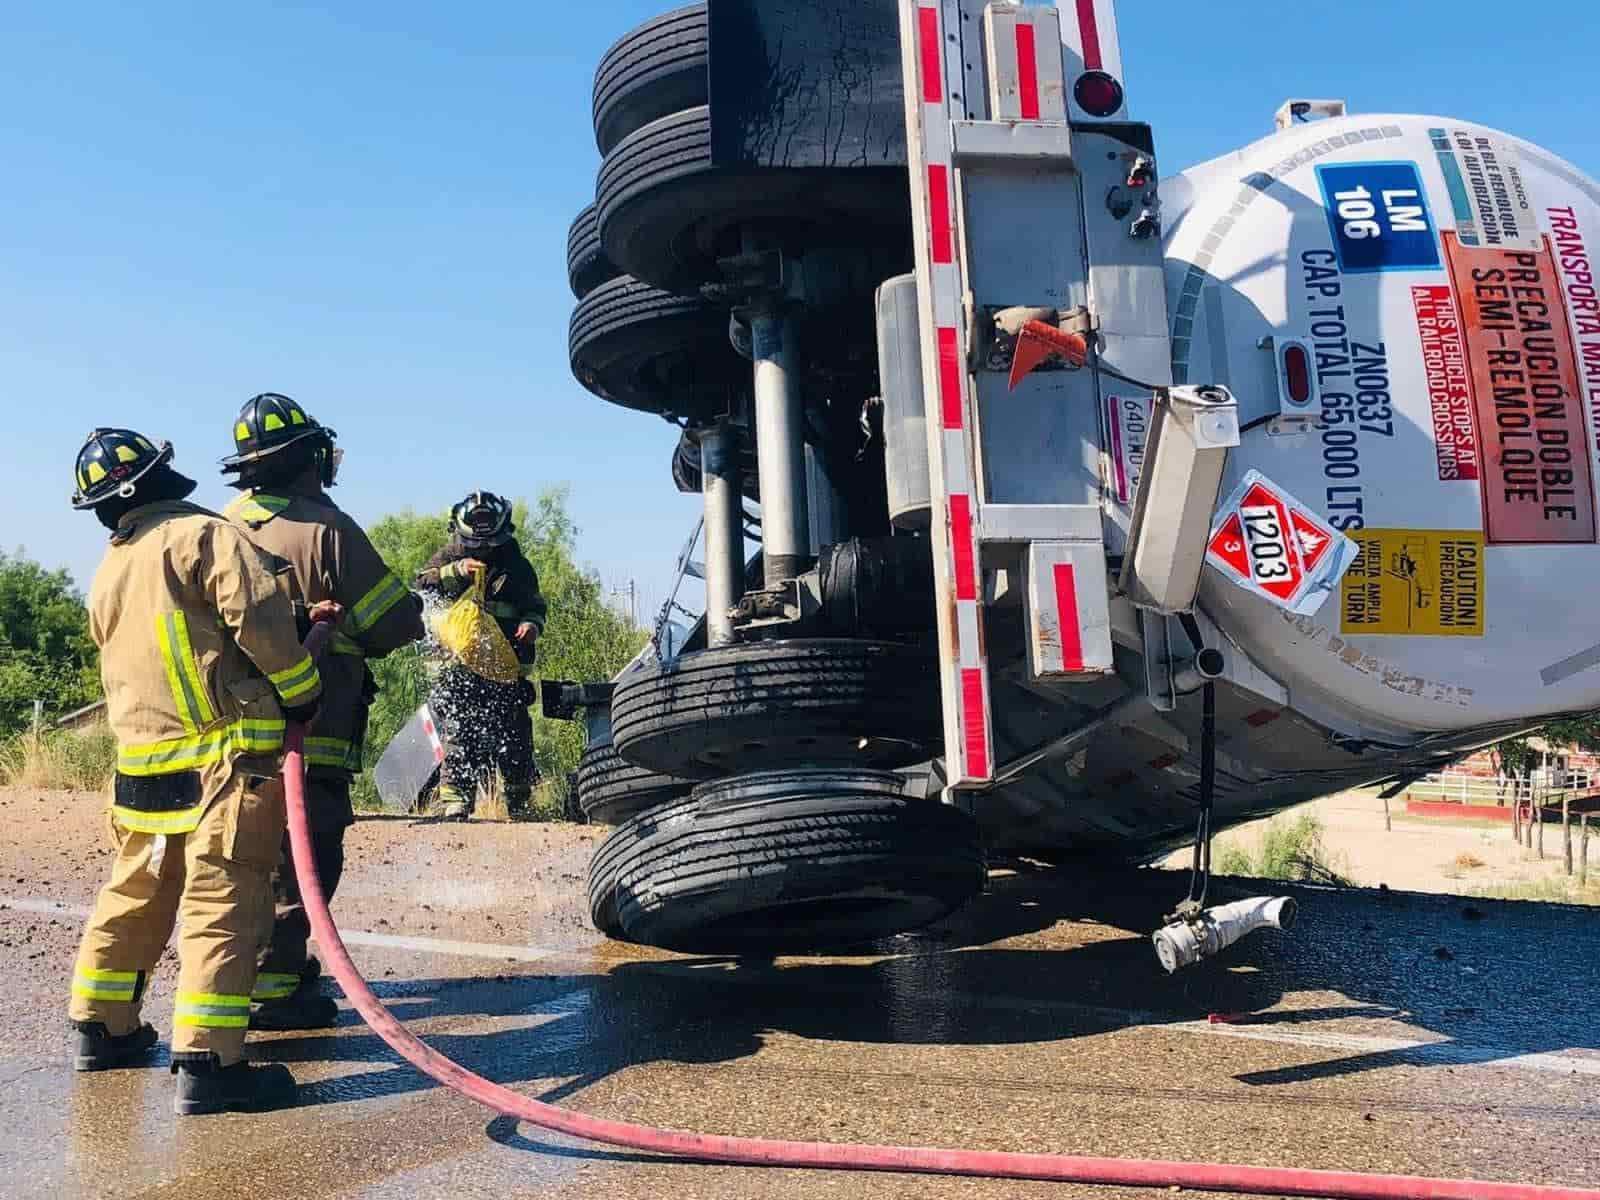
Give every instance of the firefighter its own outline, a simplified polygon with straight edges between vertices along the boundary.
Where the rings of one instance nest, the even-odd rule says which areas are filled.
[[[522,665],[525,677],[507,685],[483,678],[456,662],[442,669],[430,699],[447,753],[440,772],[439,801],[445,820],[467,820],[478,790],[499,773],[510,814],[525,815],[536,775],[529,708],[537,694],[526,676],[535,659],[536,645],[546,622],[546,606],[536,573],[515,540],[511,505],[495,494],[477,490],[452,507],[449,540],[416,577],[414,587],[447,598],[456,598],[480,575],[484,581],[485,609],[496,621]]]
[[[280,564],[219,515],[185,501],[196,483],[172,469],[173,448],[126,429],[93,430],[77,455],[73,507],[92,510],[112,535],[88,596],[89,628],[100,652],[108,719],[118,747],[110,810],[116,858],[83,934],[72,981],[69,1016],[76,1033],[76,1070],[87,1071],[130,1065],[154,1048],[156,1032],[139,1018],[146,983],[176,924],[179,966],[171,1060],[179,1116],[267,1106],[291,1100],[296,1085],[286,1066],[248,1064],[241,1057],[260,954],[272,927],[271,875],[286,825],[280,763],[286,721],[307,723],[314,717],[322,687],[318,668],[302,647]]]
[[[367,663],[422,637],[421,602],[388,568],[362,529],[327,496],[337,471],[336,432],[316,422],[290,397],[266,392],[245,402],[233,426],[236,453],[222,461],[222,473],[243,494],[223,510],[261,548],[289,563],[288,584],[301,634],[309,630],[311,613],[321,605],[337,605],[343,614],[321,666],[323,694],[316,731],[306,739],[307,805],[315,861],[326,898],[331,902],[343,872],[345,831],[354,821],[350,792],[353,776],[360,771],[369,705],[377,690]],[[319,991],[320,964],[306,952],[310,930],[286,837],[273,883],[276,907],[272,938],[256,984],[251,1028],[280,1030],[325,1028],[335,1024],[337,1004]]]

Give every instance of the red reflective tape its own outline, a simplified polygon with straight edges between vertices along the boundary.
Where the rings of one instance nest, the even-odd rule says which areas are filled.
[[[964,404],[961,355],[955,327],[940,327],[937,331],[941,411],[943,427],[949,430],[959,430],[963,428],[963,412]]]
[[[1246,716],[1245,720],[1247,724],[1253,727],[1261,727],[1278,719],[1281,713],[1273,710],[1258,710]]]
[[[942,164],[930,164],[927,170],[931,233],[931,249],[932,261],[936,264],[950,264],[953,260],[953,229],[950,200],[948,167]]]
[[[1053,569],[1062,656],[1062,670],[1067,671],[1081,671],[1084,665],[1073,566],[1067,563],[1058,563]]]
[[[955,571],[956,597],[958,601],[975,601],[977,597],[973,529],[970,496],[956,492],[948,497],[950,532]]]
[[[982,668],[964,668],[961,672],[961,685],[963,708],[963,737],[966,755],[966,769],[969,776],[985,778],[989,775],[989,760],[986,736],[986,714],[984,704],[984,687]]]
[[[923,6],[918,11],[919,47],[920,51],[923,100],[928,103],[940,103],[942,99],[941,72],[941,48],[939,40],[938,13],[935,7]]]
[[[1101,70],[1103,64],[1095,8],[1095,0],[1077,0],[1077,12],[1084,65],[1087,70]]]
[[[1023,120],[1038,120],[1040,114],[1039,95],[1034,30],[1031,24],[1020,23],[1015,26],[1020,115]]]

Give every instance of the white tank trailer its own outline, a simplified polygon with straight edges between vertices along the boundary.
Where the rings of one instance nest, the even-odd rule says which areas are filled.
[[[1346,786],[1433,769],[1451,757],[1557,714],[1600,707],[1600,617],[1589,595],[1600,581],[1596,512],[1600,462],[1600,185],[1555,155],[1485,126],[1424,115],[1359,115],[1295,124],[1242,150],[1167,178],[1160,187],[1174,384],[1222,384],[1236,401],[1240,443],[1228,451],[1195,616],[1225,661],[1217,692],[1217,828]],[[1023,848],[1112,847],[1148,859],[1191,837],[1198,772],[1198,705],[1191,693],[1164,714],[1136,705],[978,802],[995,839]],[[1130,388],[1106,398],[1100,452],[1109,546],[1128,528],[1145,458],[1153,399]],[[991,658],[998,760],[1037,734],[1038,690],[1004,685],[1008,672]],[[1185,637],[1171,620],[1139,620],[1127,598],[1114,592],[1109,603],[1114,643],[1148,660],[1151,631],[1164,649]],[[1116,685],[1087,685],[1097,693],[1076,715],[1083,719],[1115,698]]]

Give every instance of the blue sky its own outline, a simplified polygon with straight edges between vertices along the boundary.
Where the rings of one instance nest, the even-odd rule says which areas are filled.
[[[659,419],[612,408],[580,389],[567,371],[565,237],[570,219],[590,198],[598,160],[588,118],[592,68],[607,44],[664,4],[425,3],[118,4],[81,2],[0,7],[0,324],[0,545],[70,569],[85,585],[103,546],[99,525],[68,508],[72,454],[93,424],[126,424],[176,442],[180,466],[203,482],[197,500],[220,505],[228,496],[215,473],[237,405],[259,390],[286,391],[339,431],[347,457],[337,499],[364,522],[401,507],[439,509],[475,485],[529,497],[547,484],[569,483],[583,558],[613,584],[635,578],[648,606],[658,602],[699,503],[672,490],[668,467],[675,432]],[[1286,96],[1344,96],[1354,110],[1430,112],[1482,121],[1539,142],[1592,174],[1600,174],[1600,125],[1593,117],[1600,4],[1530,5],[1517,21],[1480,0],[1406,5],[1359,0],[1320,6],[1229,0],[1200,5],[1123,2],[1121,34],[1132,111],[1153,124],[1166,173],[1258,138]]]

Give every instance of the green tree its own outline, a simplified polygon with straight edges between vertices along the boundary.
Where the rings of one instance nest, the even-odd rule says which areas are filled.
[[[1496,767],[1510,779],[1524,779],[1540,762],[1540,753],[1533,748],[1530,739],[1536,736],[1555,748],[1572,747],[1588,753],[1600,752],[1600,711],[1560,719],[1530,733],[1503,741],[1490,748]]]
[[[54,716],[91,702],[100,695],[96,648],[88,634],[87,611],[66,570],[48,571],[19,552],[9,555],[0,550],[0,736],[14,732],[30,722],[34,699],[42,699],[47,713]]]
[[[539,643],[538,670],[540,677],[586,680],[608,679],[644,645],[647,635],[604,604],[599,577],[579,567],[576,558],[578,530],[567,509],[568,489],[561,487],[544,490],[531,505],[519,500],[513,507],[517,541],[537,571],[549,608],[548,623]],[[380,690],[372,710],[366,742],[366,761],[373,764],[396,732],[426,698],[431,683],[428,646],[409,647],[371,665]],[[420,514],[409,510],[380,519],[368,533],[392,570],[408,581],[448,538],[447,515]],[[575,768],[583,746],[582,727],[570,722],[550,720],[535,712],[535,750],[541,772],[547,779],[560,780]],[[358,792],[371,799],[370,783],[364,781]]]

